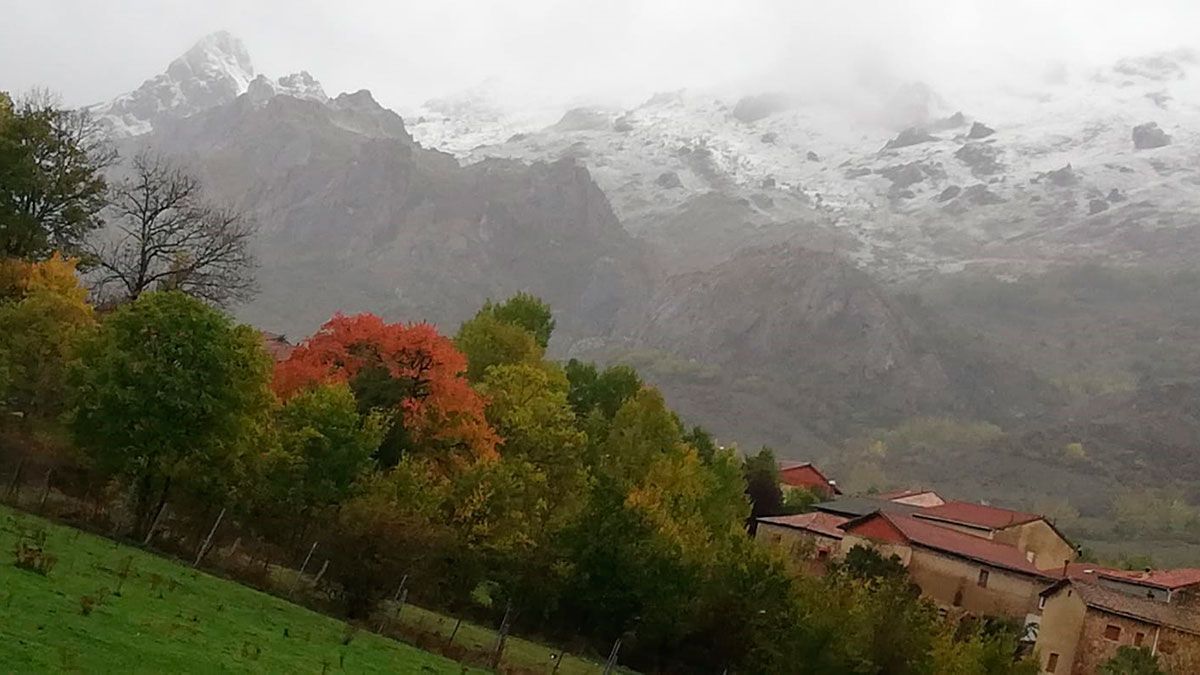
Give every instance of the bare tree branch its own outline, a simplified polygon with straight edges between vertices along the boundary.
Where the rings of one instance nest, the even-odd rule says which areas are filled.
[[[255,231],[254,223],[238,211],[212,205],[205,200],[201,184],[196,177],[161,155],[143,152],[132,160],[132,176],[112,188],[109,218],[117,224],[118,235],[113,240],[92,245],[92,253],[100,270],[98,282],[102,293],[116,294],[121,300],[132,300],[148,290],[177,289],[220,306],[249,299],[256,290],[254,275],[256,262],[249,248]]]

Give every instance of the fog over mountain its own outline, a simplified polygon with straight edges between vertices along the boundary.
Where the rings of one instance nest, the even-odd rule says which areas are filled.
[[[1118,3],[859,3],[834,10],[807,3],[607,3],[601,7],[533,2],[518,5],[234,6],[146,5],[139,23],[80,4],[72,9],[96,21],[77,43],[60,34],[37,46],[9,26],[0,33],[0,90],[45,84],[94,112],[125,157],[148,145],[188,161],[214,195],[257,219],[261,294],[235,311],[239,319],[298,338],[336,311],[374,311],[391,320],[431,320],[449,333],[485,300],[527,290],[550,300],[559,323],[551,354],[633,364],[686,416],[745,448],[769,442],[785,457],[825,459],[852,486],[867,487],[882,472],[891,484],[928,483],[985,497],[1004,491],[1027,502],[1067,497],[1086,518],[1110,507],[1096,495],[1121,487],[1122,473],[1132,469],[1200,496],[1195,479],[1175,466],[1200,439],[1191,404],[1200,385],[1200,75],[1199,9],[1189,3],[1149,2],[1131,14]],[[27,28],[52,24],[70,5],[30,9]]]
[[[369,1],[347,4],[313,1],[244,3],[225,0],[203,3],[136,1],[115,5],[68,0],[51,3],[21,3],[18,19],[0,25],[0,87],[18,90],[41,84],[61,91],[69,103],[80,105],[106,99],[133,88],[206,33],[227,29],[253,46],[256,65],[265,72],[289,72],[305,67],[330,89],[340,91],[369,86],[383,105],[399,109],[490,82],[501,84],[509,102],[525,107],[570,103],[635,104],[656,91],[682,88],[782,89],[794,92],[886,87],[908,80],[926,81],[938,90],[1030,83],[1058,65],[1094,67],[1131,54],[1197,44],[1195,31],[1200,9],[1189,0],[1152,0],[1132,6],[1117,0],[992,3],[984,0],[832,3],[750,0],[743,2],[619,0],[600,4],[554,0],[494,3],[453,0],[435,3]]]

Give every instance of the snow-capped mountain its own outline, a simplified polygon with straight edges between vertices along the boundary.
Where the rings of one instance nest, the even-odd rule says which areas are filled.
[[[328,100],[320,84],[308,73],[304,71],[273,80],[263,75],[256,75],[247,50],[242,41],[227,32],[221,31],[205,36],[180,57],[171,62],[166,71],[146,81],[137,89],[105,103],[94,105],[90,109],[115,139],[147,134],[166,119],[180,119],[229,102],[248,91],[257,99],[264,100],[278,94],[323,101]]]
[[[1200,236],[1192,228],[1200,208],[1200,178],[1196,164],[1200,141],[1200,67],[1193,52],[1177,51],[1124,60],[1094,72],[1063,73],[1021,88],[941,95],[922,85],[903,86],[868,114],[832,103],[767,94],[732,100],[686,92],[659,94],[634,109],[576,108],[548,126],[503,114],[479,96],[432,104],[408,116],[415,140],[452,152],[468,163],[492,156],[531,160],[570,156],[588,165],[628,229],[661,245],[679,271],[718,263],[739,246],[788,241],[820,249],[835,249],[886,279],[976,266],[1008,271],[1083,259],[1187,265],[1200,250]],[[897,133],[896,120],[913,123]]]

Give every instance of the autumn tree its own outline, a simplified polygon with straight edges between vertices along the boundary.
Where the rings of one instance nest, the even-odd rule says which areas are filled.
[[[44,261],[35,263],[11,260],[0,264],[4,269],[0,274],[10,279],[0,283],[9,287],[0,294],[0,373],[0,408],[7,406],[23,415],[50,418],[61,412],[66,398],[66,370],[81,338],[94,329],[95,323],[91,307],[86,302],[87,291],[80,283],[75,270],[76,262],[56,255]]]
[[[85,237],[103,224],[99,214],[105,204],[107,186],[103,172],[115,160],[115,154],[104,140],[99,126],[86,110],[67,110],[48,92],[33,91],[15,103],[6,95],[0,92],[0,257],[13,257],[37,260],[46,258],[56,251],[74,255],[79,253]]]
[[[378,456],[383,467],[394,466],[404,453],[413,452],[441,460],[448,459],[463,462],[496,457],[497,438],[484,416],[484,402],[465,379],[466,357],[429,324],[388,324],[370,313],[346,317],[338,314],[292,352],[288,359],[275,366],[274,389],[284,401],[320,383],[347,382],[360,402],[391,413],[392,423],[388,436],[396,445],[389,445],[386,438]]]
[[[132,300],[150,290],[175,289],[220,306],[248,299],[256,289],[254,277],[255,263],[250,247],[255,230],[253,223],[247,216],[231,208],[212,204],[205,198],[200,180],[172,161],[162,156],[143,152],[134,157],[131,168],[132,175],[113,186],[110,206],[106,212],[115,227],[115,233],[92,243],[90,253],[99,268],[98,286],[122,301]]]
[[[271,408],[270,363],[257,332],[246,326],[235,326],[227,316],[195,299],[176,291],[149,293],[113,312],[81,346],[80,359],[72,371],[72,409],[70,428],[77,443],[99,468],[126,481],[132,498],[136,532],[143,532],[167,496],[179,491],[207,502],[217,498],[241,469],[243,459]]]

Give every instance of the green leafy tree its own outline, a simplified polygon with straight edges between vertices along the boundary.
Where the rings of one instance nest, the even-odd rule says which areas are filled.
[[[1098,672],[1102,675],[1166,675],[1165,671],[1161,668],[1155,655],[1148,649],[1140,647],[1121,646],[1113,657],[1101,665]]]
[[[346,383],[332,383],[311,388],[292,397],[277,411],[275,428],[279,444],[264,458],[263,473],[271,488],[267,494],[271,507],[305,518],[310,512],[340,503],[349,496],[355,484],[373,465],[372,456],[383,437],[386,424],[381,413],[375,412],[360,416],[354,396]]]
[[[643,382],[634,369],[628,366],[620,365],[612,366],[601,371],[594,364],[571,359],[564,368],[570,385],[568,396],[569,401],[579,417],[584,418],[596,411],[605,419],[611,420],[624,403],[636,394],[643,386]]]
[[[69,254],[78,253],[86,236],[101,225],[99,214],[106,203],[106,183],[102,172],[116,157],[104,140],[99,127],[86,111],[65,109],[46,92],[33,92],[14,104],[7,95],[0,102],[0,256],[42,260],[56,250]]]
[[[694,449],[703,462],[711,462],[716,455],[718,450],[718,446],[714,437],[705,429],[698,425],[693,427],[684,434],[684,442]]]
[[[583,459],[588,437],[577,428],[574,414],[567,400],[567,382],[563,373],[554,366],[519,364],[492,367],[478,389],[489,401],[486,411],[487,419],[503,440],[500,449],[503,462],[526,461],[545,477],[547,489],[543,497],[547,507],[541,521],[553,527],[576,510],[586,492],[588,474]]]
[[[445,510],[453,487],[450,478],[431,460],[407,455],[394,468],[368,475],[357,494],[345,503],[321,540],[330,542],[324,549],[331,562],[330,571],[352,617],[365,617],[377,601],[393,592],[398,579],[406,574],[415,579],[436,579],[438,595],[443,602],[453,602],[455,592],[464,599],[482,574],[466,554],[464,542],[450,522]]]
[[[599,471],[626,484],[634,483],[646,474],[653,462],[662,455],[679,453],[683,450],[682,434],[676,417],[667,407],[661,393],[651,388],[644,388],[627,400],[614,415],[606,440],[597,449],[599,454],[591,459]]]
[[[483,379],[490,367],[522,363],[535,364],[541,361],[543,352],[532,333],[518,325],[501,321],[490,313],[482,311],[473,318],[464,323],[455,337],[455,344],[467,358],[468,364],[467,377],[474,383]]]
[[[555,327],[555,323],[550,306],[539,298],[529,293],[522,292],[497,305],[488,300],[480,311],[479,315],[489,315],[501,322],[521,327],[532,335],[539,346],[543,349],[547,347]]]
[[[804,513],[812,511],[815,504],[823,501],[823,497],[812,490],[801,487],[790,487],[783,491],[783,499],[781,512],[786,515]]]
[[[850,549],[842,561],[835,566],[834,573],[855,579],[867,581],[874,580],[895,580],[902,581],[907,580],[908,576],[907,570],[899,556],[895,555],[885,558],[876,550],[867,546],[856,545]]]
[[[783,512],[783,496],[780,486],[780,476],[777,461],[773,450],[765,446],[755,455],[746,457],[743,466],[743,472],[746,485],[746,493],[749,497],[752,505],[752,518],[777,515]]]
[[[176,291],[149,293],[113,312],[80,348],[80,360],[72,370],[72,413],[70,426],[77,443],[99,468],[125,480],[131,492],[136,531],[143,532],[153,515],[155,496],[160,505],[174,488],[210,503],[228,488],[227,481],[241,470],[243,456],[261,429],[274,400],[269,388],[271,365],[257,332],[247,326],[234,326],[228,317],[200,301]]]

